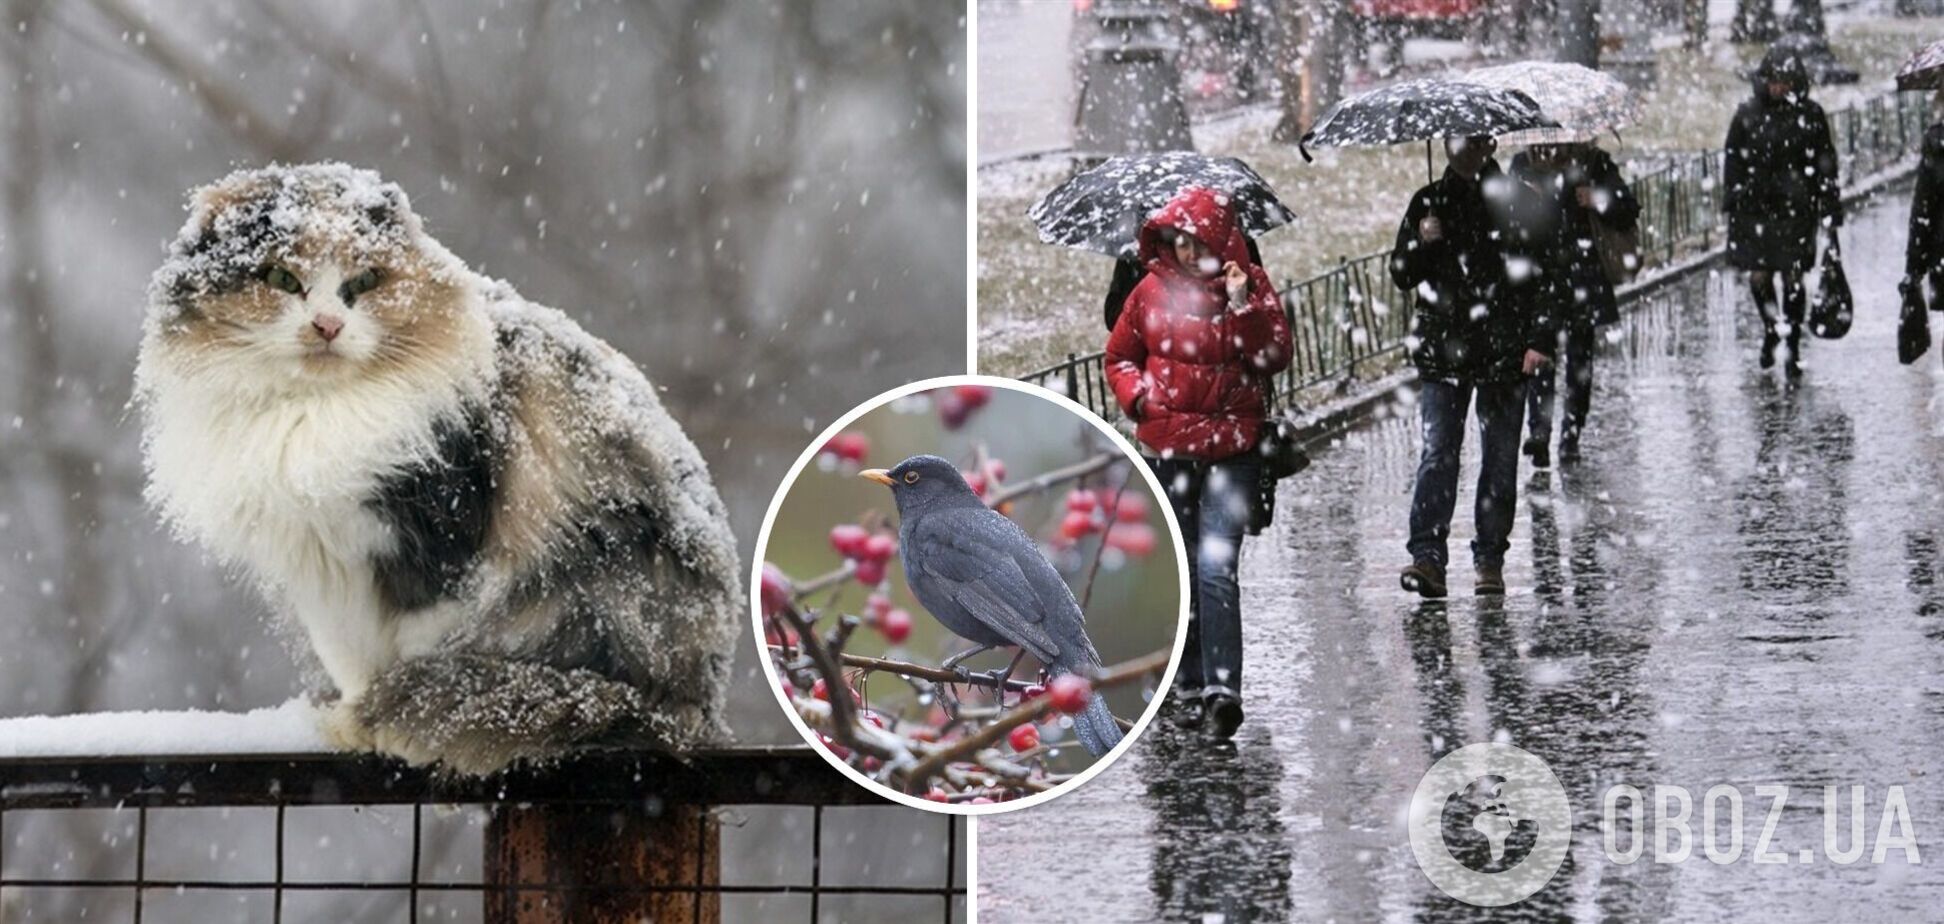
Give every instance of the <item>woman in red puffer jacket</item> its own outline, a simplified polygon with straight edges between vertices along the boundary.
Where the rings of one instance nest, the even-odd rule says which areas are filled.
[[[1287,321],[1269,276],[1249,259],[1247,243],[1226,197],[1211,190],[1190,187],[1154,215],[1139,232],[1139,254],[1149,273],[1128,297],[1106,347],[1106,375],[1122,410],[1137,424],[1137,439],[1155,456],[1150,463],[1168,492],[1189,553],[1192,613],[1187,647],[1177,674],[1177,725],[1196,728],[1209,721],[1216,736],[1230,737],[1242,720],[1240,689],[1242,659],[1237,566],[1241,541],[1255,502],[1262,461],[1255,450],[1263,425],[1271,376],[1287,367],[1293,350]]]

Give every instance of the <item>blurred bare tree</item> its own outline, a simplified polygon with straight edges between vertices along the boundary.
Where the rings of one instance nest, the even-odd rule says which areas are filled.
[[[267,634],[261,603],[162,533],[143,504],[136,429],[123,419],[148,276],[183,219],[184,191],[237,168],[272,161],[342,160],[377,169],[407,189],[435,235],[468,262],[565,311],[639,361],[710,460],[748,554],[760,516],[784,471],[820,426],[872,394],[914,378],[964,370],[965,17],[949,5],[848,0],[644,2],[190,2],[186,0],[0,0],[0,119],[0,592],[0,715],[113,708],[237,708],[275,703],[293,689],[293,665]],[[763,683],[742,675],[737,723],[749,741],[787,733]]]

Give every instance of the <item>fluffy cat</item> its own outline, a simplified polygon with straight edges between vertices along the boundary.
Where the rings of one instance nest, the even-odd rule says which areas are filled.
[[[191,194],[190,217],[153,279],[136,377],[151,500],[177,531],[249,574],[278,611],[293,617],[335,689],[324,712],[327,737],[347,749],[371,749],[473,775],[591,747],[640,746],[679,751],[725,737],[721,713],[742,598],[734,539],[703,460],[633,363],[564,316],[472,271],[427,233],[401,190],[369,171],[325,163],[240,171]]]

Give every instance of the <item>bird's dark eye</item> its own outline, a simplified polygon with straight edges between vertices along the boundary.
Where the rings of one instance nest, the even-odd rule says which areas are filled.
[[[920,474],[916,471],[912,471],[906,473],[903,477],[904,482],[908,484],[916,484],[920,479]]]
[[[262,276],[264,282],[274,288],[287,293],[302,295],[304,290],[301,282],[295,274],[282,266],[272,266],[265,269]]]
[[[357,297],[374,289],[382,280],[381,272],[375,268],[370,268],[348,279],[340,285],[339,294],[341,299],[347,304],[353,302]]]

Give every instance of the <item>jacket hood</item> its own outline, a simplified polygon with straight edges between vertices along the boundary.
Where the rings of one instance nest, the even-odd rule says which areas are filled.
[[[1203,187],[1189,187],[1179,193],[1148,220],[1139,233],[1139,255],[1142,262],[1153,272],[1199,279],[1203,276],[1178,265],[1169,239],[1175,233],[1190,233],[1210,248],[1222,262],[1233,262],[1245,267],[1251,266],[1246,240],[1237,223],[1235,210],[1228,195]]]
[[[1794,50],[1771,45],[1767,50],[1758,66],[1749,75],[1757,99],[1767,102],[1766,84],[1773,79],[1788,84],[1790,98],[1805,98],[1811,86],[1807,68],[1801,57]]]

